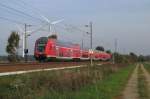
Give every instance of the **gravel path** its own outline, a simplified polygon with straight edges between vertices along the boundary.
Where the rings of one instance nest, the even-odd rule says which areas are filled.
[[[149,92],[150,93],[150,75],[148,71],[144,68],[143,64],[141,64],[141,68],[145,77],[147,83],[147,87]],[[150,98],[150,94],[149,95]]]
[[[138,63],[132,74],[124,90],[122,94],[122,98],[120,99],[138,99],[138,73],[139,65]]]

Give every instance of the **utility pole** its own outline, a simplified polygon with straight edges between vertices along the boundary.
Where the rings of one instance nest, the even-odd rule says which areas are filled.
[[[118,43],[117,45],[117,39],[115,39],[114,42],[114,48],[113,59],[113,63],[114,65],[116,60],[115,59],[115,55],[117,51],[117,47]]]
[[[82,38],[82,40],[82,51],[83,49],[84,43]]]
[[[51,35],[51,24],[49,24],[48,30]]]
[[[92,38],[93,34],[93,23],[91,22],[90,21],[89,25],[85,25],[85,26],[90,28],[90,32],[87,32],[87,34],[90,34],[90,49],[91,47],[90,52],[91,56],[90,57],[90,62],[92,67],[93,65],[93,55],[92,57],[93,51],[93,36]]]
[[[24,50],[25,58],[25,62],[27,62],[27,52],[28,54],[27,45],[27,24],[25,24],[25,37],[24,35],[25,39],[23,40],[25,40],[24,44],[25,42],[24,47],[25,45]]]
[[[92,34],[93,29],[92,31],[93,25],[92,27],[92,22],[90,22],[90,28],[91,40],[91,51],[93,46],[92,43],[93,45],[92,41],[93,43],[92,37],[93,39]]]
[[[117,52],[118,41],[119,40],[115,39],[115,52]]]
[[[90,57],[91,62],[91,66],[93,66],[93,44],[92,46],[93,42],[92,41],[93,41],[92,37],[93,39],[92,34],[93,34],[92,31],[93,25],[92,27],[92,22],[90,22],[89,26],[90,24],[90,29],[91,39],[91,59]]]
[[[24,40],[24,47],[25,45],[24,50],[25,58],[25,62],[29,61],[28,60],[28,54],[27,56],[28,52],[27,43],[27,38],[29,35],[27,33],[27,27],[31,27],[33,25],[29,25],[25,24],[25,31],[24,38],[25,42]]]
[[[25,52],[24,54],[24,48],[25,50],[24,46],[25,42],[24,44],[25,38],[25,33],[23,31],[22,38],[22,55],[23,59],[25,55],[24,56]]]

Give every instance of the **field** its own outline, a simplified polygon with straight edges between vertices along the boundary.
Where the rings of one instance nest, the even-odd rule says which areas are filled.
[[[32,73],[19,75],[11,76],[0,77],[0,99],[110,99],[120,94],[121,89],[122,90],[126,83],[128,78],[132,71],[134,67],[134,65],[128,65],[122,64],[116,65],[112,65],[108,64],[110,65],[95,66],[91,67],[90,66],[81,68],[71,69],[62,70],[56,71]]]

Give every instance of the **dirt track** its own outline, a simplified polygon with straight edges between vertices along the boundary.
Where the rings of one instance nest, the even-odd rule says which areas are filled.
[[[150,75],[148,71],[144,68],[143,64],[137,64],[137,65],[132,74],[127,84],[122,93],[121,98],[118,99],[141,99],[139,98],[138,89],[138,70],[141,69],[143,73],[143,77],[144,77],[146,81],[145,85],[148,89],[148,93],[149,93],[150,93]],[[149,96],[148,95],[149,98],[146,99],[149,99],[150,98],[150,95],[148,94]]]
[[[144,68],[143,64],[141,64],[141,68],[145,77],[147,83],[147,87],[149,92],[150,93],[150,75],[148,71]],[[150,98],[150,94],[149,95]]]
[[[137,65],[132,74],[124,90],[122,94],[122,98],[120,99],[138,99],[138,91],[137,87],[138,79],[138,71],[139,65]]]

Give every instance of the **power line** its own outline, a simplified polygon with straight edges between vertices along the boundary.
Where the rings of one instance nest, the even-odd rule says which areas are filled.
[[[36,8],[31,5],[27,3],[22,0],[17,0],[18,1],[20,1],[23,5],[27,5],[28,7],[32,8],[32,12],[34,12],[38,14],[43,18],[42,16],[43,16],[40,11],[40,9]],[[65,27],[61,27],[63,26],[58,26],[66,30],[67,32],[69,29],[67,29],[69,27],[68,26],[72,27],[70,29],[70,30],[73,29],[74,30],[86,33],[87,32],[77,27],[70,24],[68,25],[66,24],[63,25],[65,26]],[[17,1],[16,0],[12,0],[15,1]],[[19,2],[15,2],[17,3]],[[64,28],[66,27],[67,28]]]
[[[26,5],[31,8],[33,9],[31,9],[32,11],[32,12],[39,13],[37,14],[41,15],[41,13],[40,9],[38,9],[27,3],[22,0],[17,0],[20,1],[22,3],[24,4],[22,5]],[[33,11],[33,10],[34,10],[35,11]]]
[[[76,26],[70,24],[66,25],[68,24],[63,24],[67,27],[72,27],[70,28],[80,32],[85,33],[86,33],[88,32],[81,29]]]
[[[5,5],[1,3],[0,2],[0,6],[1,6],[8,9],[16,12],[21,14],[32,18],[38,20],[42,22],[46,22],[45,21],[40,19],[41,18],[34,17],[31,15],[21,11],[11,7]]]
[[[47,24],[45,25],[43,25],[37,29],[31,32],[30,35],[34,34],[34,33],[39,31],[44,28]]]
[[[64,30],[69,31],[69,29],[71,30],[75,30],[83,33],[86,33],[87,32],[75,26],[74,26],[70,24],[68,26],[67,24],[64,24],[65,27],[59,26],[60,28],[63,28]],[[38,14],[43,18],[43,15],[41,14],[41,12],[39,12],[40,10],[25,2],[23,0],[17,0],[20,1],[23,5],[27,5],[29,7],[32,8],[32,12],[34,12]],[[16,2],[16,0],[13,0],[15,3],[18,3],[18,2]],[[67,27],[66,29],[65,27]],[[68,28],[69,27],[69,28]]]
[[[47,18],[43,13],[41,13],[40,9],[37,8],[27,3],[22,0],[17,0],[17,1],[21,1],[19,2],[23,4],[23,5],[27,5],[28,7],[29,8],[33,8],[29,10],[32,11],[32,12],[37,14],[43,19],[44,17],[44,21],[46,17]],[[13,1],[16,3],[19,3],[17,2],[16,2],[16,0]],[[27,7],[23,7],[26,8],[27,8]]]
[[[0,16],[0,20],[1,19],[14,23],[20,24],[24,24],[24,23],[11,19],[10,19],[3,17]]]
[[[25,1],[22,0],[13,0],[15,3],[19,3],[15,1],[18,1],[21,2],[23,5],[27,5],[28,7],[33,8],[31,9],[33,13],[34,12],[38,14],[43,18],[44,15],[41,14],[40,9],[33,7],[33,6],[27,3]],[[69,28],[78,31],[86,33],[87,32],[77,27],[67,23],[70,25],[64,24],[65,27],[61,27],[61,28],[63,28],[68,31],[68,29],[64,28],[70,26],[71,28]],[[12,1],[12,0],[11,0]],[[59,27],[60,27],[60,26]]]
[[[43,14],[41,14],[40,9],[36,8],[31,5],[27,3],[22,0],[17,0],[18,1],[22,2],[23,5],[27,5],[28,7],[32,8],[32,12],[38,13],[43,19],[42,15],[43,17]],[[86,33],[87,32],[77,27],[70,24],[68,25],[72,28],[70,29],[74,29],[74,30]],[[58,26],[68,31],[68,29],[64,28],[69,26],[66,24],[63,25],[66,27]],[[16,0],[13,0],[15,1],[16,1]],[[17,3],[18,2],[16,2],[16,3]]]
[[[18,17],[19,16],[23,17],[23,15],[21,15],[18,13],[10,11],[11,10],[3,9],[10,14],[16,15],[16,13]],[[29,18],[25,17],[23,18],[30,19],[28,18],[32,19],[34,18],[28,17]]]
[[[33,7],[22,0],[11,0],[11,2],[14,2],[15,5],[17,3],[19,4],[22,3],[22,6],[20,8],[23,8],[26,9],[26,8],[33,8],[29,10],[32,11],[32,12],[37,14],[37,13],[39,14],[39,9],[33,11],[33,9],[36,9],[35,7]],[[24,6],[27,5],[28,7]],[[19,1],[19,2],[16,1]],[[19,3],[19,2],[21,2]]]

